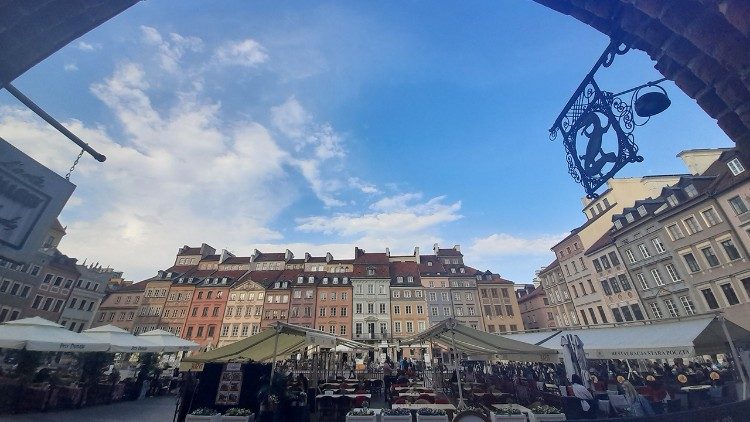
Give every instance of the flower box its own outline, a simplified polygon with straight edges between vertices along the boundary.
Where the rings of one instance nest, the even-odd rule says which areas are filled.
[[[417,422],[448,422],[448,416],[446,415],[423,415],[417,414]]]
[[[566,415],[563,413],[556,413],[551,414],[534,414],[535,417],[538,422],[551,422],[566,421]]]
[[[222,422],[222,415],[219,414],[207,416],[201,415],[193,415],[187,414],[184,422]]]
[[[376,415],[372,414],[374,415],[347,415],[346,418],[346,422],[376,422]]]
[[[382,416],[381,414],[381,422],[412,422],[412,416],[411,414],[407,415],[387,415],[383,414]]]
[[[222,415],[221,418],[221,422],[254,422],[254,414],[250,414],[252,415],[244,416],[234,416]]]
[[[527,420],[526,415],[522,414],[506,415],[508,414],[499,414],[493,413],[491,418],[492,422],[526,422]]]

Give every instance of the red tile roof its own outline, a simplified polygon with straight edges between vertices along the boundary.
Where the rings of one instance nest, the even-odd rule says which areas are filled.
[[[282,252],[283,253],[260,253],[255,259],[256,262],[279,261],[284,261],[286,257],[286,254]]]
[[[252,262],[252,257],[229,257],[222,263],[225,264],[244,264]]]

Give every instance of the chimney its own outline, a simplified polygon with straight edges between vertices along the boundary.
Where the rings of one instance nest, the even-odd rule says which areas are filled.
[[[225,249],[222,249],[219,259],[219,264],[222,264],[226,259],[230,257],[234,257],[234,255],[230,252]]]
[[[454,245],[453,248],[455,251],[460,252],[460,245]]]
[[[439,247],[438,243],[434,243],[433,248],[433,252],[437,255],[439,248]]]
[[[310,260],[311,256],[311,254],[307,252],[305,252],[305,257],[304,261],[307,262]]]
[[[160,269],[157,273],[157,277],[161,279],[163,279],[165,275],[165,271],[161,270]]]
[[[365,253],[365,251],[355,246],[355,259],[359,258],[361,255]]]
[[[292,252],[288,249],[286,249],[285,254],[285,259],[284,257],[285,262],[287,262],[292,259],[293,259],[294,256]]]
[[[201,244],[200,252],[202,257],[205,257],[209,255],[215,254],[216,249],[205,243]]]
[[[258,249],[254,249],[254,251],[252,255],[251,256],[251,262],[253,262],[259,257],[261,253]]]
[[[414,250],[415,260],[416,258],[416,263],[419,264],[420,262],[420,249],[417,245]]]
[[[388,247],[386,247],[385,250],[386,255],[389,257],[390,257],[390,251]]]
[[[329,262],[333,260],[333,257],[331,253],[330,252],[326,252],[326,263],[331,263]]]

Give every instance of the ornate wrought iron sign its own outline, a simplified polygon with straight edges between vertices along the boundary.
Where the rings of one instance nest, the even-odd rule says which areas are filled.
[[[655,81],[615,94],[601,89],[594,78],[596,71],[601,67],[609,67],[616,56],[629,52],[629,46],[613,40],[578,87],[549,131],[550,140],[555,140],[559,132],[562,136],[569,173],[575,181],[583,186],[589,199],[598,197],[596,191],[628,163],[641,162],[644,158],[639,156],[633,133],[636,126],[644,125],[650,117],[666,109],[670,103],[665,91],[657,84],[665,80]],[[630,102],[622,100],[620,96],[632,92]],[[658,90],[641,94],[642,90],[651,88]],[[636,116],[644,117],[645,121],[638,121]]]

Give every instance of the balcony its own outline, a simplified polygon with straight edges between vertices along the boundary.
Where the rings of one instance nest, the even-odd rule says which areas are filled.
[[[353,340],[387,340],[392,337],[387,333],[353,333]]]

